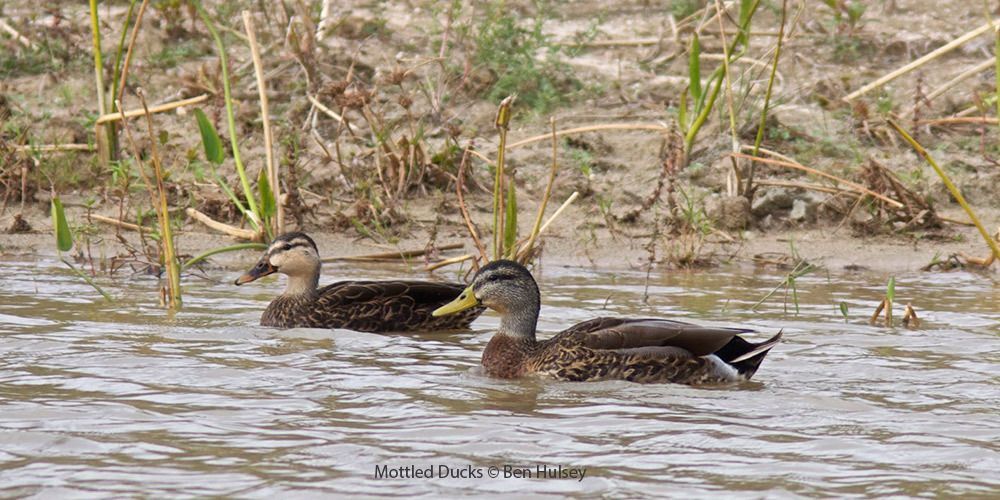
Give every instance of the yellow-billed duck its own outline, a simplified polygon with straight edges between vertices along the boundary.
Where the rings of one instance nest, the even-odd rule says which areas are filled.
[[[470,285],[452,302],[434,311],[434,316],[443,316],[485,306],[500,313],[500,326],[484,350],[482,364],[486,375],[502,378],[517,378],[532,375],[567,381],[584,381],[619,379],[645,383],[718,384],[750,380],[769,350],[779,343],[782,333],[760,343],[750,343],[738,335],[750,330],[700,326],[666,319],[602,317],[579,323],[546,340],[536,341],[536,329],[540,308],[540,294],[535,280],[525,267],[513,261],[499,260],[490,263],[479,270]]]

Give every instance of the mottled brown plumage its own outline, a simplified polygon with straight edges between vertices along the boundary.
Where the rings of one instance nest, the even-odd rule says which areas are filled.
[[[503,378],[515,378],[533,375],[568,381],[583,381],[617,379],[646,383],[669,382],[688,384],[715,384],[749,380],[769,350],[780,341],[781,333],[764,342],[753,344],[737,336],[749,330],[700,326],[666,319],[598,318],[575,325],[547,340],[537,342],[535,335],[540,299],[537,287],[529,272],[521,265],[508,261],[495,261],[482,268],[460,297],[435,313],[444,314],[481,303],[501,314],[500,328],[484,350],[482,364],[487,375]]]
[[[237,280],[236,285],[247,283],[265,275],[276,272],[288,275],[288,282],[285,292],[270,303],[261,317],[261,325],[288,328],[294,327],[341,328],[367,332],[409,332],[465,329],[485,309],[474,308],[454,317],[432,317],[431,312],[449,301],[465,287],[461,284],[424,281],[344,281],[317,288],[321,265],[316,244],[304,233],[287,233],[276,238],[256,266]]]

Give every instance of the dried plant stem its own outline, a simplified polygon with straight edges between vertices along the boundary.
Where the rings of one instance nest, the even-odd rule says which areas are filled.
[[[899,125],[894,120],[888,120],[889,125],[893,127],[901,137],[909,143],[913,148],[935,171],[955,199],[963,208],[997,258],[1000,258],[1000,247],[987,231],[961,193],[951,180],[949,176],[941,169],[931,155],[908,133]]]
[[[668,126],[659,124],[641,123],[628,123],[624,124],[601,124],[585,126],[562,130],[554,133],[559,137],[567,135],[573,135],[583,133],[607,130],[650,130],[660,132],[666,132],[671,130]],[[507,149],[513,149],[533,143],[548,139],[554,134],[550,132],[543,134],[531,137],[509,144]]]
[[[874,312],[870,318],[869,323],[873,325],[877,323],[877,319],[881,314],[886,306],[888,299],[884,298],[879,304]]]
[[[116,77],[119,86],[116,97],[116,102],[122,101],[125,87],[127,86],[127,79],[134,48],[145,10],[149,0],[143,0],[138,11],[129,40],[124,60],[121,69],[120,77]]]
[[[347,126],[352,133],[357,132],[357,129],[351,124],[345,121],[342,116],[327,107],[320,102],[313,96],[307,93],[306,95],[311,104],[319,110],[331,118]]]
[[[3,19],[0,17],[0,28],[7,32],[11,37],[26,47],[30,49],[34,49],[35,47],[33,43],[27,38],[21,34]]]
[[[263,131],[267,173],[274,198],[279,201],[276,205],[275,234],[280,234],[284,232],[284,207],[281,201],[281,192],[278,165],[274,162],[273,147],[273,137],[270,124],[269,105],[266,82],[264,76],[259,47],[256,37],[253,21],[249,11],[243,10],[242,17],[250,48],[256,77],[261,109]]]
[[[522,246],[516,254],[516,260],[523,264],[525,259],[530,255],[540,232],[542,222],[547,204],[550,198],[555,179],[558,171],[558,161],[557,157],[558,147],[558,143],[556,135],[556,121],[554,117],[550,117],[550,123],[552,142],[552,161],[549,178],[547,183],[545,192],[538,210],[534,224],[528,240],[524,246]]]
[[[401,250],[353,256],[340,256],[323,258],[321,261],[325,263],[343,261],[361,262],[368,261],[372,262],[383,261],[394,261],[405,260],[425,255],[430,251],[426,249],[405,250]],[[450,250],[459,249],[464,247],[464,243],[452,243],[436,247],[436,250]]]
[[[148,228],[144,228],[138,225],[103,216],[98,214],[90,214],[89,217],[94,220],[103,223],[118,227],[119,228],[137,232],[150,230]]]
[[[166,189],[163,182],[164,176],[160,156],[158,150],[158,142],[155,136],[151,113],[147,109],[144,93],[139,89],[138,96],[145,111],[147,130],[151,151],[151,158],[156,178],[159,205],[160,243],[164,253],[163,258],[168,277],[169,305],[173,308],[179,308],[182,303],[182,294],[180,284],[180,264],[175,251],[169,212]]]
[[[207,215],[193,208],[186,208],[186,214],[197,221],[214,230],[227,234],[232,237],[244,240],[255,241],[259,239],[258,232],[251,230],[239,228],[223,223],[216,221]]]
[[[731,78],[729,50],[727,44],[725,28],[721,14],[724,10],[720,0],[715,0],[716,11],[721,15],[717,16],[719,26],[721,42],[723,50],[722,66],[723,70],[723,79],[725,83],[725,94],[727,106],[730,129],[731,143],[731,150],[734,152],[739,152],[740,143],[738,133],[736,129],[735,107],[732,92],[732,82]],[[736,191],[741,184],[740,180],[738,162],[736,157],[730,156],[731,164],[732,168],[731,173],[735,179],[735,183],[730,182],[731,177],[727,176],[727,195],[732,196],[737,195]]]
[[[951,125],[974,124],[998,124],[998,118],[986,117],[945,117],[947,118],[929,119],[916,120],[917,125],[927,125],[936,126]]]
[[[997,61],[996,56],[980,63],[973,67],[961,73],[932,91],[924,98],[928,101],[932,101],[936,98],[944,94],[962,82],[972,77],[977,75],[995,65]],[[912,116],[912,109],[902,113],[902,117],[907,117]]]
[[[171,110],[200,103],[205,101],[209,98],[209,94],[203,94],[198,96],[186,99],[163,104],[148,108],[149,113],[154,114],[160,113]],[[133,109],[122,113],[118,111],[106,114],[100,116],[95,123],[99,125],[106,123],[122,120],[123,118],[130,118],[146,114],[144,109]]]
[[[782,48],[786,21],[787,0],[782,0],[781,22],[772,63],[771,72],[769,77],[757,132],[755,138],[752,153],[753,156],[759,156],[760,148],[763,138],[765,130],[769,104],[772,96],[773,85],[775,78]],[[751,162],[748,170],[748,174],[745,187],[743,191],[746,196],[752,201],[754,191],[753,184],[753,179],[755,171],[755,162]]]
[[[849,102],[891,81],[912,71],[937,58],[959,47],[968,41],[981,35],[992,28],[992,22],[988,22],[983,25],[953,40],[947,44],[912,62],[887,74],[844,97],[843,100]]]
[[[94,151],[94,146],[87,144],[61,144],[35,145],[28,144],[24,145],[13,146],[13,151],[53,152],[76,151]]]
[[[539,235],[544,234],[545,232],[552,223],[572,202],[576,200],[579,195],[575,190],[560,207],[556,211],[543,225],[539,231]]]
[[[428,271],[433,271],[446,266],[451,265],[469,260],[475,259],[477,256],[474,254],[466,254],[461,256],[445,259],[435,263],[427,265],[425,268]]]
[[[752,156],[740,153],[731,153],[732,155],[743,158],[764,163],[792,168],[830,179],[849,186],[855,190],[877,198],[897,208],[904,207],[902,203],[868,189],[861,185],[809,167],[800,164],[795,162],[784,161]]]
[[[486,250],[481,241],[469,214],[464,198],[464,190],[465,172],[467,168],[469,156],[472,151],[471,146],[465,149],[457,174],[456,188],[459,207],[470,235],[483,261],[488,261],[489,258]]]

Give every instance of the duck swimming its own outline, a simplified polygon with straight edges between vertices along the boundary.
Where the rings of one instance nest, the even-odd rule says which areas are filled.
[[[718,384],[745,381],[752,377],[769,351],[781,340],[781,333],[761,343],[752,343],[738,336],[750,330],[700,326],[666,319],[602,317],[579,323],[546,340],[536,341],[536,329],[540,308],[540,295],[536,282],[526,268],[514,261],[496,260],[480,269],[469,286],[453,301],[434,311],[434,316],[443,316],[485,306],[500,313],[500,326],[484,350],[481,364],[488,375],[500,378],[516,378],[535,375],[564,381],[586,381],[618,379],[644,383]]]
[[[466,329],[472,321],[480,315],[485,308],[473,308],[453,317],[433,317],[432,311],[445,304],[466,287],[462,284],[425,281],[342,281],[318,288],[321,264],[318,249],[312,238],[300,231],[277,236],[254,267],[235,281],[235,285],[242,285],[276,272],[288,276],[285,291],[272,301],[264,311],[259,324],[266,326],[283,327],[341,328],[367,332],[409,332]]]

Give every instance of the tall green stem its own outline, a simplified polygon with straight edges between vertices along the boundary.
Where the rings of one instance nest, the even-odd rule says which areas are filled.
[[[262,219],[261,214],[243,164],[240,155],[237,137],[237,132],[233,107],[228,69],[228,63],[225,46],[213,23],[203,8],[201,2],[195,1],[194,5],[214,40],[218,49],[221,65],[222,79],[230,140],[234,160],[248,206],[251,217],[251,223],[255,229],[260,229]]]

